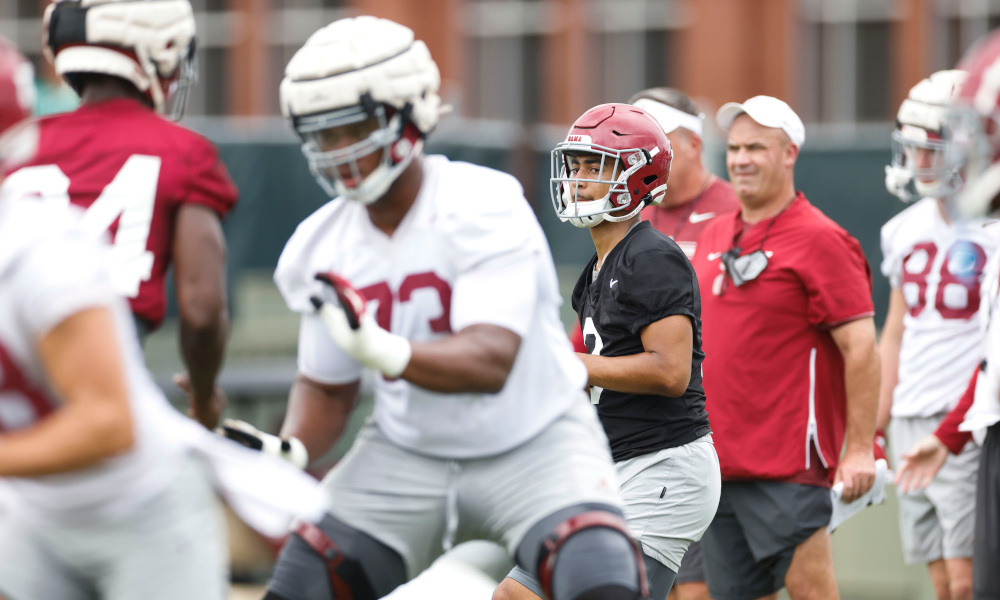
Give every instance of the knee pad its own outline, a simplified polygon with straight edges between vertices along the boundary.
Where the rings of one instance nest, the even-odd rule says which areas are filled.
[[[319,526],[305,521],[300,521],[294,529],[294,533],[299,537],[324,560],[328,574],[333,597],[339,600],[377,600],[371,584],[360,565],[353,558],[346,555],[342,550]]]
[[[270,592],[275,598],[292,597],[314,600],[328,600],[331,594],[337,600],[375,600],[384,596],[406,581],[406,570],[402,559],[397,552],[368,535],[328,515],[318,525],[307,522],[297,522],[293,528],[293,534],[284,548],[273,573]]]
[[[592,508],[577,507],[557,513],[542,521],[530,532],[526,542],[539,544],[535,553],[528,549],[527,556],[519,555],[519,562],[536,566],[539,582],[546,595],[555,599],[554,589],[564,587],[569,580],[586,590],[591,585],[617,585],[626,590],[637,590],[638,597],[648,598],[649,594],[642,553],[637,543],[631,538],[624,520],[616,510],[601,506]],[[571,597],[577,594],[563,589],[559,597]],[[548,530],[540,534],[536,529],[547,526]],[[521,562],[526,557],[529,562]]]

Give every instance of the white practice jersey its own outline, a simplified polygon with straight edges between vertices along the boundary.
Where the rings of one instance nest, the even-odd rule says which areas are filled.
[[[125,514],[160,491],[172,479],[175,467],[169,453],[178,449],[168,442],[156,423],[156,402],[164,410],[172,410],[145,372],[127,304],[117,296],[106,274],[105,248],[76,228],[76,211],[33,200],[0,199],[0,445],[4,433],[32,427],[62,406],[62,401],[48,383],[37,353],[37,343],[47,332],[73,314],[92,307],[106,307],[112,310],[118,325],[118,344],[123,350],[133,415],[137,428],[137,442],[131,451],[80,471],[39,477],[6,480],[27,509],[45,517],[89,521]]]
[[[882,270],[892,288],[901,290],[908,309],[904,317],[904,330],[899,358],[898,383],[894,391],[892,417],[928,417],[952,409],[961,396],[972,373],[982,357],[982,341],[979,313],[981,284],[986,263],[995,252],[1000,237],[1000,224],[948,224],[942,216],[935,199],[925,198],[898,214],[882,227],[881,238],[883,255]]]
[[[573,353],[559,315],[560,298],[556,273],[546,239],[515,178],[490,169],[435,156],[424,157],[424,179],[417,199],[391,238],[372,225],[364,205],[336,198],[301,223],[281,254],[274,278],[291,310],[303,313],[298,352],[299,371],[320,383],[335,384],[358,380],[363,367],[336,346],[313,311],[309,298],[320,290],[313,275],[330,270],[344,277],[363,294],[381,327],[416,342],[434,342],[475,323],[501,326],[522,336],[521,346],[504,388],[497,394],[448,394],[432,392],[404,381],[376,377],[374,419],[391,441],[422,454],[458,458],[483,457],[507,451],[534,437],[583,398],[586,370]]]
[[[60,204],[0,197],[0,446],[5,433],[33,427],[64,404],[48,382],[37,352],[37,342],[54,327],[81,310],[102,306],[112,311],[116,324],[117,344],[122,350],[135,442],[130,451],[74,472],[29,478],[5,478],[3,482],[24,514],[33,518],[94,525],[124,518],[147,503],[176,480],[181,454],[194,453],[212,471],[212,483],[244,521],[268,537],[282,536],[295,515],[315,521],[323,512],[325,497],[315,480],[276,457],[252,451],[212,433],[171,407],[144,366],[128,304],[117,293],[108,275],[109,247],[80,228],[81,211]]]
[[[1000,421],[1000,252],[987,263],[982,289],[981,318],[983,322],[984,336],[983,350],[985,358],[985,369],[979,373],[972,406],[967,411],[959,429],[973,433],[977,443],[982,444],[985,437],[985,430]]]

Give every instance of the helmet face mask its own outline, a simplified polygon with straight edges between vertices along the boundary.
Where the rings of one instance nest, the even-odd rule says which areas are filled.
[[[637,169],[648,164],[645,151],[640,148],[618,150],[596,145],[583,145],[573,142],[563,142],[552,151],[553,172],[560,174],[551,178],[553,204],[558,217],[564,222],[568,221],[577,227],[590,228],[605,220],[613,222],[625,221],[635,216],[645,204],[641,203],[622,215],[611,214],[628,209],[632,203],[626,181]],[[604,192],[602,197],[594,198],[597,192],[592,191],[587,197],[581,196],[581,187]],[[597,177],[581,176],[579,171],[588,171],[592,169],[596,165]],[[630,164],[629,169],[620,169],[623,164]]]
[[[198,80],[197,63],[195,59],[195,44],[193,39],[186,55],[181,58],[175,74],[172,78],[160,80],[161,89],[165,87],[162,114],[170,120],[178,121],[183,117],[191,90]]]
[[[893,193],[907,201],[923,197],[944,198],[957,192],[962,183],[962,176],[950,157],[954,155],[949,151],[950,141],[938,137],[919,128],[904,125],[893,132],[892,137],[893,160],[890,168],[898,170],[901,175]]]
[[[361,105],[301,118],[296,121],[296,128],[303,140],[302,150],[319,185],[332,197],[340,196],[367,205],[381,197],[421,148],[422,140],[412,144],[405,135],[401,115],[382,104],[371,106],[368,109]],[[366,174],[362,164],[366,158],[381,151],[375,167]]]

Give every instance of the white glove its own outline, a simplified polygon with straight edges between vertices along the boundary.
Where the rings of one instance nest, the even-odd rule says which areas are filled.
[[[249,448],[277,456],[286,460],[300,469],[305,469],[308,463],[308,454],[302,442],[293,436],[285,438],[262,432],[250,424],[241,420],[231,419],[225,419],[220,427],[216,429],[216,433],[239,443]]]
[[[365,366],[379,371],[389,378],[397,378],[406,368],[410,360],[412,351],[410,343],[406,338],[391,333],[380,327],[371,313],[365,311],[365,300],[347,281],[333,273],[316,274],[316,279],[332,287],[340,306],[325,301],[318,297],[311,297],[312,302],[335,343]]]

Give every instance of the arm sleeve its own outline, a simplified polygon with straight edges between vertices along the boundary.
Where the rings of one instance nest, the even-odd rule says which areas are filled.
[[[619,284],[611,291],[617,298],[619,308],[629,321],[631,334],[637,334],[650,324],[670,316],[685,315],[692,319],[700,317],[696,310],[694,288],[697,284],[691,265],[679,247],[675,253],[668,247],[656,247],[639,252],[622,265]]]
[[[874,315],[871,285],[871,271],[858,241],[843,230],[826,230],[810,243],[810,261],[802,266],[798,273],[805,286],[808,297],[808,316],[810,324],[816,327],[833,327],[852,320]]]
[[[977,368],[959,402],[947,415],[940,424],[934,434],[953,454],[959,454],[972,436],[971,432],[965,432],[959,431],[958,427],[964,419],[966,413],[973,403],[979,372]]]
[[[195,136],[196,143],[192,143],[183,158],[187,161],[187,174],[180,200],[182,204],[191,203],[205,206],[213,210],[223,219],[237,202],[238,192],[226,168],[219,158],[217,150],[214,145],[199,136]]]
[[[297,357],[297,366],[300,373],[319,383],[333,385],[356,381],[360,379],[363,369],[362,365],[342,350],[333,340],[317,314],[302,314],[300,322]]]
[[[39,240],[26,249],[14,267],[9,289],[16,294],[19,315],[35,339],[40,338],[57,325],[76,313],[98,306],[110,307],[121,300],[116,293],[107,274],[106,256],[103,244],[78,233]]]

